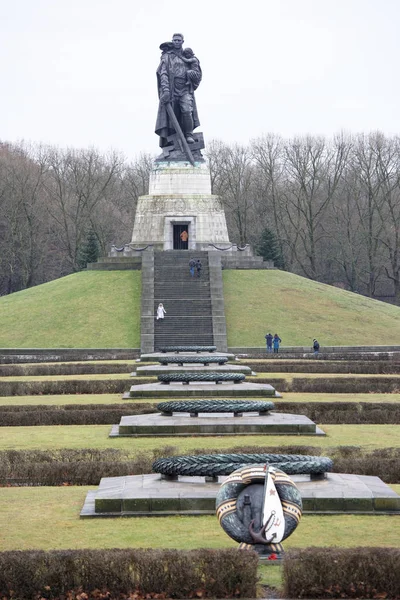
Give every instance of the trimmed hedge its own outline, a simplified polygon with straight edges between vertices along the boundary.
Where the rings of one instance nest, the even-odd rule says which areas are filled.
[[[63,375],[86,374],[99,374],[122,373],[130,374],[134,366],[128,363],[89,363],[69,364],[65,364],[13,365],[0,365],[0,377],[13,376],[40,376]]]
[[[0,364],[4,365],[17,364],[32,364],[76,362],[107,361],[126,360],[133,360],[140,357],[140,350],[131,351],[111,350],[102,349],[104,350],[90,349],[92,350],[77,349],[73,352],[69,349],[48,349],[44,353],[38,350],[36,355],[34,350],[14,349],[15,354],[11,353],[0,354]]]
[[[152,463],[158,458],[176,455],[181,453],[177,446],[164,446],[156,449],[152,452],[143,452],[133,455],[125,451],[114,449],[94,450],[90,449],[37,450],[8,450],[0,452],[0,485],[17,486],[56,486],[65,484],[74,485],[98,485],[102,477],[111,477],[144,474],[152,472]],[[359,447],[344,446],[324,449],[324,454],[332,459],[334,463],[333,472],[377,476],[387,483],[400,483],[400,448],[377,449],[364,454]],[[192,454],[237,453],[280,453],[283,448],[271,447],[254,447],[250,446],[214,450],[199,448]],[[319,456],[322,448],[311,446],[290,446],[285,448],[286,454],[302,454]]]
[[[315,422],[327,424],[400,424],[400,403],[388,403],[378,402],[374,403],[360,402],[319,402],[311,403],[303,402],[299,403],[293,402],[275,402],[276,411],[284,413],[300,413],[306,416]]]
[[[373,377],[349,377],[343,378],[339,377],[335,378],[316,378],[312,379],[300,378],[294,378],[292,384],[290,391],[297,392],[324,393],[367,393],[371,392],[382,393],[400,393],[400,378],[383,377],[379,378]]]
[[[125,405],[127,404],[115,405],[73,405],[51,406],[44,405],[22,406],[0,406],[0,427],[5,426],[65,425],[74,425],[111,424],[118,423],[123,416],[129,416],[137,414],[147,414],[156,412],[155,405],[142,403],[144,404]]]
[[[320,359],[312,361],[287,361],[278,363],[268,360],[256,363],[247,362],[243,364],[250,367],[253,371],[262,373],[271,372],[302,373],[329,373],[372,374],[396,374],[400,373],[400,362],[396,361],[337,361],[325,361]]]
[[[400,599],[400,550],[396,548],[353,548],[349,549],[312,547],[304,549],[289,550],[285,556],[283,566],[284,588],[283,596],[289,598],[321,598]]]
[[[33,600],[39,598],[54,600],[62,598],[124,598],[132,594],[136,598],[192,598],[212,597],[219,598],[256,597],[258,556],[253,552],[239,552],[233,549],[225,550],[212,550],[204,549],[189,551],[141,549],[137,550],[126,549],[39,551],[13,551],[0,553],[0,596],[3,600],[16,599]]]
[[[255,383],[268,383],[273,385],[275,389],[281,392],[335,393],[400,393],[400,378],[390,377],[356,377],[308,378],[298,377],[294,374],[293,380],[289,381],[284,379],[273,379],[266,377],[246,377],[247,381]]]
[[[156,404],[146,403],[133,403],[135,404],[103,405],[99,404],[85,405],[74,404],[57,406],[37,405],[16,405],[0,406],[0,427],[5,426],[63,425],[94,424],[113,424],[119,422],[122,416],[126,416],[158,412]],[[276,412],[287,413],[300,413],[318,423],[331,424],[400,424],[400,403],[332,402],[306,403],[284,402],[275,402]]]
[[[102,477],[112,477],[150,473],[153,459],[159,455],[141,452],[132,457],[126,452],[116,449],[97,450],[91,449],[64,449],[62,450],[45,450],[21,451],[9,450],[0,452],[0,484],[16,486],[55,486],[68,484],[73,485],[98,485]]]
[[[343,348],[343,352],[324,352],[321,348],[318,358],[315,358],[313,352],[310,347],[310,351],[306,353],[300,352],[283,352],[266,354],[266,351],[260,352],[237,353],[238,358],[248,359],[259,359],[275,361],[278,360],[294,360],[317,361],[327,360],[332,361],[367,361],[371,362],[380,361],[400,361],[400,351],[386,352],[346,352]]]
[[[122,393],[128,389],[132,384],[132,379],[108,379],[103,380],[59,380],[37,381],[0,381],[0,396],[48,395],[67,394],[99,394]],[[135,384],[141,384],[148,383],[149,379],[141,379],[135,378]]]

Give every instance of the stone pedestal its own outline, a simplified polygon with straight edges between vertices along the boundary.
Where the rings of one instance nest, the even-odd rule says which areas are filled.
[[[158,474],[141,475],[109,478],[102,478],[97,490],[88,492],[80,517],[141,516],[197,515],[215,515],[215,501],[218,490],[225,477],[219,477],[217,481],[207,482],[204,477],[179,476],[173,483]],[[291,477],[300,491],[303,504],[303,514],[400,514],[400,496],[377,477],[348,474],[328,473],[324,479],[316,481],[310,479],[310,475],[295,475]]]
[[[209,169],[204,162],[196,162],[195,166],[183,161],[178,162],[156,161],[150,176],[149,191],[148,196],[141,196],[138,201],[131,243],[133,248],[151,245],[156,249],[163,250],[170,250],[174,249],[173,237],[174,225],[186,225],[188,233],[188,250],[211,250],[210,244],[214,244],[221,248],[231,247],[228,234],[224,210],[220,198],[211,193],[211,181]]]

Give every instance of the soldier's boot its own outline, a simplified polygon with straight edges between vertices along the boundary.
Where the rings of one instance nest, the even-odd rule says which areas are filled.
[[[185,112],[183,113],[182,114],[182,126],[183,132],[188,143],[190,144],[195,142],[193,135],[193,121],[192,114],[189,112]]]

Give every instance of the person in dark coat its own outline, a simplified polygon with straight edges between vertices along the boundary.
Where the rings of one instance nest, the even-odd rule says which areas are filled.
[[[200,259],[197,259],[196,263],[196,267],[197,275],[199,278],[201,274],[202,264]]]
[[[317,357],[319,353],[320,346],[318,341],[315,339],[313,339],[313,346],[314,356]]]
[[[160,45],[162,53],[159,66],[157,70],[157,77],[159,100],[159,105],[155,130],[156,134],[160,136],[160,146],[165,147],[171,144],[167,138],[175,132],[167,113],[166,104],[171,103],[175,114],[188,143],[194,143],[193,130],[200,125],[194,93],[201,81],[202,75],[199,60],[188,62],[182,54],[182,46],[184,41],[183,34],[175,33],[171,42],[164,43]]]
[[[190,275],[193,277],[194,277],[194,274],[196,266],[196,260],[193,258],[191,258],[189,262]]]
[[[281,339],[278,335],[277,333],[274,335],[273,342],[274,353],[278,353],[279,351],[279,346],[282,340]]]
[[[271,333],[269,333],[265,335],[266,343],[267,353],[272,353],[272,345],[273,337]]]

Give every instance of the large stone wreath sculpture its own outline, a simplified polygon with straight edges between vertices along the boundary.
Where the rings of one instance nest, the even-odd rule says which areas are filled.
[[[185,412],[193,414],[204,413],[232,413],[258,412],[264,415],[275,408],[274,403],[269,401],[244,401],[206,400],[197,400],[195,401],[178,401],[162,402],[157,404],[157,409],[164,414],[170,415],[175,412]]]
[[[232,381],[235,383],[240,383],[245,380],[245,375],[241,373],[210,372],[206,373],[189,372],[162,374],[158,375],[158,380],[163,383],[167,384],[171,382],[210,382]]]
[[[213,477],[229,475],[236,470],[254,464],[268,464],[273,467],[281,470],[288,474],[304,474],[319,475],[331,471],[334,465],[330,458],[301,455],[265,454],[215,454],[192,456],[176,456],[157,459],[152,466],[153,471],[164,475],[173,476],[179,475],[186,476],[206,476]]]
[[[175,364],[182,365],[183,363],[194,364],[202,364],[206,365],[212,363],[216,363],[220,365],[224,365],[228,361],[228,357],[219,355],[221,356],[202,355],[202,356],[187,355],[181,354],[183,355],[162,357],[158,358],[158,362],[162,364]]]
[[[204,346],[194,345],[192,346],[167,346],[159,347],[159,351],[164,353],[171,352],[198,352],[196,353],[205,352],[212,352],[216,351],[216,346]]]

